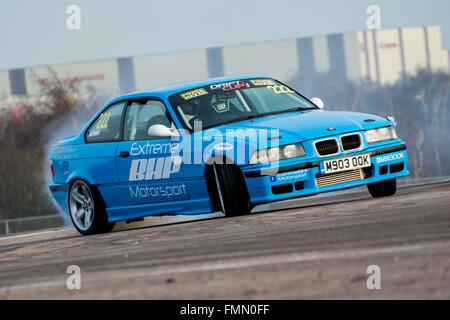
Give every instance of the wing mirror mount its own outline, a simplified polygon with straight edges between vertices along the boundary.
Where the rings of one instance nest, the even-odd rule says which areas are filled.
[[[154,124],[149,127],[148,131],[148,135],[152,137],[174,137],[179,136],[179,133],[173,125],[171,128],[169,128],[161,124]]]
[[[318,108],[323,109],[324,107],[324,103],[321,99],[317,97],[313,97],[312,99],[311,97],[311,102],[313,102]]]

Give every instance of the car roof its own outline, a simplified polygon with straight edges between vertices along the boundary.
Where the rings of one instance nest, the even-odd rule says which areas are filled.
[[[201,80],[182,82],[170,85],[157,87],[142,91],[132,93],[121,96],[110,102],[113,103],[120,100],[127,99],[140,98],[153,95],[161,97],[162,96],[167,97],[175,93],[198,87],[214,84],[216,83],[255,78],[259,78],[272,79],[272,77],[265,76],[261,75],[240,75],[242,76],[222,77],[218,77],[205,79]]]

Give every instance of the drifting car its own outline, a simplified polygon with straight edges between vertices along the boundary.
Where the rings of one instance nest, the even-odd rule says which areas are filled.
[[[79,134],[61,140],[50,150],[52,181],[50,190],[61,208],[69,214],[76,229],[83,235],[110,231],[118,220],[135,221],[147,216],[169,214],[194,215],[221,211],[227,216],[246,214],[256,205],[287,199],[307,196],[365,185],[373,197],[391,196],[396,192],[396,178],[408,175],[406,144],[398,138],[392,121],[382,117],[363,113],[323,110],[323,102],[318,98],[309,99],[272,77],[255,76],[216,78],[168,86],[122,96],[113,100],[98,111]]]

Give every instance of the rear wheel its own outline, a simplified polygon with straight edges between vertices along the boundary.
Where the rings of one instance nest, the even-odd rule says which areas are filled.
[[[214,163],[209,168],[209,173],[208,175],[210,195],[214,196],[213,202],[214,206],[223,212],[227,216],[236,216],[250,213],[251,209],[250,199],[244,178],[240,169],[236,166],[232,164],[218,164]]]
[[[109,223],[107,217],[104,202],[97,190],[82,180],[77,180],[72,183],[69,194],[69,208],[72,221],[75,227],[81,234],[86,235],[107,232],[111,231],[114,226],[114,223]]]
[[[373,198],[374,197],[382,197],[394,195],[396,192],[396,178],[388,180],[372,183],[367,185],[369,191]]]

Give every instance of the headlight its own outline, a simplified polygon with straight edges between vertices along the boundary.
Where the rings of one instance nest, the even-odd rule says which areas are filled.
[[[280,157],[280,149],[279,147],[275,147],[273,148],[267,149],[268,161],[270,162],[278,160]]]
[[[365,132],[365,136],[368,143],[373,143],[388,140],[395,139],[399,138],[398,137],[395,131],[394,127],[390,126],[391,127],[383,127],[375,129],[366,130]]]
[[[255,151],[250,158],[249,164],[260,164],[275,161],[291,158],[303,156],[306,154],[304,149],[301,143],[296,143],[298,144],[293,144],[276,147],[265,149]]]
[[[390,127],[393,139],[398,139],[398,137],[394,127],[392,127],[394,126]]]

